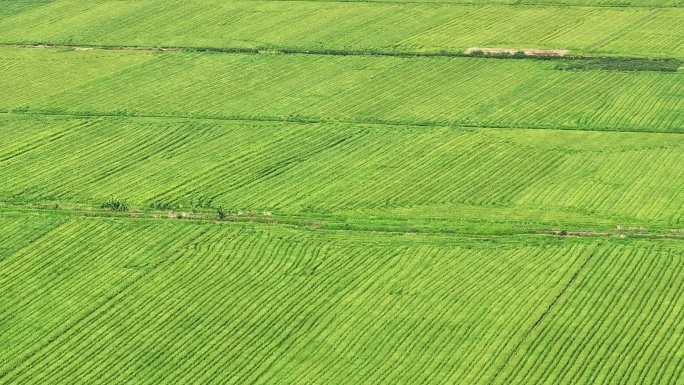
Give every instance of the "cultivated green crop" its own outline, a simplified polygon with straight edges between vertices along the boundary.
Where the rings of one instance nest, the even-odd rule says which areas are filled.
[[[674,97],[684,91],[684,73],[600,71],[562,71],[555,60],[470,58],[411,58],[313,55],[195,53],[176,53],[30,50],[0,49],[0,80],[6,96],[0,102],[0,110],[58,114],[146,116],[331,122],[336,121],[422,125],[430,124],[468,126],[683,132],[684,98]]]
[[[47,118],[21,115],[0,119],[0,140],[9,144],[0,149],[0,197],[13,202],[80,202],[98,206],[116,196],[139,208],[160,208],[184,211],[222,206],[230,212],[256,210],[285,215],[317,214],[359,217],[359,209],[376,218],[435,218],[445,220],[484,220],[547,223],[536,227],[613,228],[618,225],[681,228],[684,224],[684,192],[680,187],[684,172],[684,143],[677,134],[562,131],[558,130],[465,129],[441,127],[399,127],[376,125],[272,123],[130,118]]]
[[[487,383],[506,379],[510,372],[538,378],[548,370],[562,383],[582,373],[611,374],[616,379],[641,376],[641,383],[663,383],[676,371],[681,340],[668,336],[681,333],[678,308],[682,307],[682,286],[666,283],[682,281],[682,250],[667,244],[657,247],[616,241],[521,239],[472,241],[451,237],[396,236],[368,233],[305,232],[269,226],[228,226],[161,219],[133,221],[74,217],[39,240],[5,258],[0,266],[1,305],[14,311],[3,314],[3,331],[0,337],[0,377],[4,383],[72,382],[135,383],[199,382],[204,383]],[[612,341],[631,352],[638,348],[651,373],[641,373],[640,367],[625,367],[625,372],[611,372],[619,363],[591,358],[573,363],[571,372],[559,371],[565,361],[549,360],[526,369],[527,362],[519,359],[529,347],[563,345],[564,351],[582,353],[585,348]],[[604,328],[598,333],[577,329],[583,339],[546,336],[565,321],[601,326],[606,312],[625,308],[619,319],[627,324],[638,322],[644,330],[634,342],[624,328]],[[644,306],[648,309],[658,297],[673,304],[661,307],[645,320],[638,319]],[[613,288],[597,307],[582,290],[587,285],[601,295],[606,287]],[[606,269],[615,275],[615,284],[605,280]],[[638,283],[656,279],[663,283],[651,286]]]
[[[682,0],[493,0],[416,1],[0,0],[0,384],[676,384],[682,381],[684,318],[684,39]],[[563,58],[480,52],[465,56],[468,47],[570,49]]]
[[[542,1],[540,6],[487,5],[487,1],[468,4],[440,3],[329,2],[237,1],[213,0],[192,1],[88,1],[58,0],[0,20],[0,44],[48,44],[230,48],[270,48],[312,50],[407,52],[436,52],[459,53],[469,47],[494,47],[568,49],[575,53],[684,57],[684,33],[680,20],[684,19],[684,8],[610,7],[567,7]],[[672,2],[643,4],[669,6]]]

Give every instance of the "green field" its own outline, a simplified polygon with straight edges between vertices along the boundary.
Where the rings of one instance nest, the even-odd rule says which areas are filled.
[[[0,384],[684,384],[684,58],[684,2],[677,0],[234,1],[226,0],[0,0]],[[462,52],[468,47],[570,49],[567,57],[469,56]]]
[[[0,49],[0,78],[7,97],[0,101],[0,111],[60,114],[186,117],[232,119],[375,123],[488,127],[551,128],[672,132],[684,132],[684,72],[630,71],[565,71],[557,69],[563,60],[512,60],[477,58],[404,58],[400,57],[307,55],[108,51],[35,50]]]
[[[534,228],[613,229],[617,226],[639,226],[664,229],[684,227],[684,194],[680,182],[684,175],[684,144],[676,134],[565,131],[561,130],[480,129],[344,124],[320,124],[144,118],[69,118],[11,115],[0,120],[0,140],[8,144],[0,152],[0,196],[7,202],[79,202],[96,206],[111,196],[121,197],[140,209],[162,207],[180,211],[225,207],[231,211],[268,211],[278,216],[307,215],[311,216],[374,217],[395,220],[438,220],[438,226],[461,226],[460,220],[496,220]]]
[[[242,1],[205,0],[189,2],[180,0],[161,1],[147,0],[125,1],[102,0],[96,1],[56,0],[0,20],[0,43],[93,45],[102,46],[143,46],[233,48],[282,48],[309,50],[350,50],[396,52],[461,52],[469,47],[497,47],[567,49],[576,54],[582,53],[639,56],[684,57],[684,2],[638,2],[635,7],[614,7],[592,6],[593,2],[577,2],[583,7],[568,7],[556,2],[539,1],[540,6],[510,6],[503,2],[463,2],[468,4],[449,3],[353,2]]]
[[[55,226],[40,240],[1,261],[2,308],[18,310],[3,314],[1,377],[5,383],[155,383],[178,382],[209,383],[426,383],[489,383],[494,380],[520,377],[526,380],[575,379],[581,382],[603,377],[640,379],[639,383],[675,377],[682,361],[679,336],[682,332],[682,245],[598,240],[557,240],[540,238],[470,239],[437,236],[331,233],[285,229],[279,226],[228,225],[159,220],[130,221],[96,218],[74,218]],[[633,371],[628,361],[608,360],[588,347],[598,345],[622,347],[645,345],[651,349],[635,353],[643,364]],[[540,353],[559,350],[557,334],[569,328],[575,336],[569,346],[561,346],[558,359]],[[7,214],[0,221],[11,233],[20,219]],[[582,365],[567,366],[568,351],[585,357]],[[59,247],[70,239],[82,240],[68,248]],[[648,318],[639,319],[639,309],[649,309]],[[30,221],[45,221],[44,216],[34,214]],[[619,318],[620,327],[606,326]],[[601,303],[600,310],[586,303]],[[548,303],[558,301],[551,312]],[[51,282],[49,289],[39,282]]]

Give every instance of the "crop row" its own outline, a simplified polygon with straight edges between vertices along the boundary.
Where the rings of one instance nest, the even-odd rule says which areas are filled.
[[[589,268],[592,272],[583,275],[568,291],[565,300],[559,304],[524,346],[498,383],[611,383],[620,384],[675,383],[681,379],[681,367],[684,361],[681,351],[684,340],[682,305],[684,256],[680,253],[640,248],[627,247],[615,249],[603,258],[596,258]]]
[[[21,240],[8,239],[9,244],[21,246],[2,262],[0,280],[2,291],[0,321],[3,325],[2,356],[0,363],[0,381],[13,381],[4,377],[11,371],[18,370],[24,362],[65,334],[77,323],[98,311],[124,288],[132,284],[161,263],[170,251],[179,244],[185,243],[199,232],[189,228],[171,228],[158,224],[154,227],[138,224],[123,225],[115,222],[72,221],[63,224],[29,243],[25,243]],[[23,221],[36,225],[47,219],[60,219],[23,216]]]
[[[59,226],[64,221],[62,218],[51,216],[30,216],[4,212],[0,212],[0,220],[2,231],[2,241],[0,244],[0,263],[22,248]]]
[[[409,4],[418,2],[427,4],[432,3],[466,4],[471,5],[480,5],[501,4],[509,6],[528,6],[532,5],[543,6],[586,6],[609,7],[642,7],[661,8],[680,7],[684,6],[684,2],[680,0],[520,0],[515,2],[511,2],[507,0],[411,0],[363,0],[363,2],[378,3]],[[319,1],[323,2],[334,1],[344,2],[346,0],[309,0],[314,2]],[[278,1],[293,2],[297,0],[280,0]]]
[[[376,210],[366,215],[452,218],[469,218],[468,210],[475,210],[475,218],[506,217],[513,221],[538,220],[591,224],[607,220],[624,224],[639,222],[681,227],[684,219],[684,200],[679,182],[684,176],[681,134],[603,133],[554,130],[465,130],[441,127],[390,127],[375,125],[269,123],[129,118],[72,119],[19,116],[0,119],[0,140],[13,144],[0,150],[0,198],[21,202],[49,201],[82,202],[97,206],[113,196],[126,199],[132,206],[187,210],[222,206],[228,210],[265,210],[280,213],[352,213],[356,210]]]
[[[415,58],[301,55],[175,53],[123,52],[64,52],[45,50],[6,49],[7,57],[0,65],[3,69],[0,78],[6,96],[0,103],[0,109],[22,112],[82,114],[185,116],[260,120],[385,122],[400,124],[447,124],[485,126],[609,130],[683,131],[684,98],[673,97],[683,92],[682,73],[584,71],[558,71],[553,61],[505,60],[474,58]]]
[[[523,6],[439,3],[326,2],[234,1],[207,0],[194,2],[178,1],[87,1],[58,0],[45,4],[39,3],[13,16],[0,19],[0,43],[29,44],[41,43],[87,45],[238,48],[265,48],[270,47],[308,49],[418,51],[437,51],[460,52],[469,47],[500,47],[570,49],[574,51],[626,55],[682,56],[684,31],[680,28],[684,10],[678,8],[653,10],[648,8],[602,7]]]
[[[418,237],[412,240],[365,234],[360,239],[271,227],[224,226],[178,222],[121,221],[73,218],[57,231],[18,252],[8,263],[0,264],[5,331],[1,337],[0,381],[7,383],[71,383],[75,381],[118,383],[200,382],[205,383],[372,383],[390,378],[393,383],[485,382],[525,334],[595,246],[584,241],[540,246],[533,244],[491,244]]]

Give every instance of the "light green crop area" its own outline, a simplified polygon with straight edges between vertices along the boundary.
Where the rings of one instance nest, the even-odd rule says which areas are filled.
[[[401,124],[430,124],[472,126],[680,132],[684,130],[684,97],[684,73],[595,71],[564,71],[556,68],[563,63],[553,60],[506,60],[474,58],[416,58],[308,55],[197,53],[163,53],[120,51],[70,51],[1,49],[0,54],[0,82],[7,97],[0,100],[0,110],[64,114],[162,116],[271,120],[371,122]]]
[[[0,20],[0,44],[51,44],[129,46],[160,46],[226,48],[273,48],[311,50],[410,52],[440,52],[459,53],[469,47],[490,47],[568,49],[573,53],[612,54],[626,56],[651,56],[684,57],[684,30],[680,21],[684,18],[684,8],[616,7],[564,7],[552,3],[536,6],[477,3],[472,4],[428,3],[244,1],[207,0],[187,2],[178,0],[92,1],[57,0]]]
[[[684,381],[684,4],[681,0],[233,1],[229,0],[0,0],[0,384],[445,384],[520,385],[554,384],[676,385]],[[565,57],[510,55],[463,54],[469,47],[571,50]]]
[[[520,130],[464,129],[441,127],[397,127],[376,125],[269,123],[126,118],[87,119],[39,118],[29,116],[0,119],[0,140],[9,144],[0,149],[0,195],[8,201],[31,202],[61,201],[99,204],[111,196],[123,197],[138,207],[160,206],[186,210],[222,206],[233,211],[270,211],[278,215],[319,214],[357,216],[364,211],[381,218],[434,218],[444,220],[504,219],[518,223],[541,222],[556,228],[560,223],[574,228],[609,227],[633,225],[681,228],[684,224],[684,194],[680,182],[684,176],[684,143],[678,134],[607,133],[552,130]]]
[[[343,234],[298,231],[269,226],[239,226],[170,221],[132,221],[74,218],[38,241],[13,253],[0,264],[1,308],[17,310],[3,315],[1,376],[3,383],[169,383],[173,382],[232,383],[460,383],[485,384],[512,371],[521,352],[536,347],[563,343],[564,351],[583,352],[582,347],[610,341],[617,346],[634,344],[624,328],[600,328],[605,313],[617,307],[627,309],[619,318],[622,324],[637,322],[644,328],[639,335],[642,362],[660,362],[642,375],[642,384],[660,383],[676,374],[679,340],[670,336],[681,334],[682,285],[666,283],[682,281],[682,251],[673,245],[652,246],[611,241],[555,241],[543,238],[498,240],[463,241],[456,237],[397,236],[367,233]],[[571,370],[580,379],[585,372],[622,378],[623,361],[603,361],[593,356]],[[510,374],[540,378],[547,372],[559,376],[564,362],[549,359],[534,365],[534,371],[514,371]],[[576,331],[581,338],[566,339],[547,334],[567,323],[564,313],[572,314],[571,320],[584,327]],[[671,303],[644,319],[639,319],[639,309],[652,307],[656,297]],[[596,309],[581,291],[589,287],[602,297],[602,309]],[[548,303],[559,301],[553,312],[547,311]],[[67,248],[59,246],[70,240],[79,240]],[[662,284],[641,285],[657,279]]]
[[[478,5],[485,5],[494,4],[510,6],[564,6],[568,7],[581,6],[611,7],[613,8],[636,7],[671,8],[678,8],[684,6],[683,0],[517,0],[513,1],[509,0],[355,0],[360,2],[377,3],[394,3],[401,4],[424,3],[438,3]],[[308,0],[314,2],[352,2],[352,0]],[[296,2],[302,0],[280,0],[288,2]],[[246,0],[249,1],[259,2],[262,0]]]

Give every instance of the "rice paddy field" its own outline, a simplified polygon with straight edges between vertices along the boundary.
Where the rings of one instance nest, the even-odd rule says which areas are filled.
[[[684,7],[678,0],[366,1],[0,0],[0,384],[684,384]],[[541,50],[534,54],[465,54],[471,47]]]

